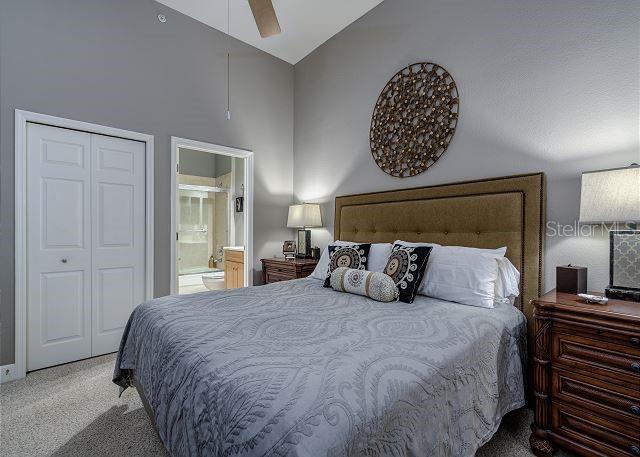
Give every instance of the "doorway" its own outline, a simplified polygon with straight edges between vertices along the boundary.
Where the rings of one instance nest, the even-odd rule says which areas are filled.
[[[248,151],[172,137],[172,166],[174,171],[172,179],[172,253],[171,293],[180,295],[217,290],[222,290],[250,285],[251,259],[249,252],[251,248],[252,180],[252,153]]]

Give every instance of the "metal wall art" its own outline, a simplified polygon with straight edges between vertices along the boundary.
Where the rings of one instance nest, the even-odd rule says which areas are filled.
[[[459,98],[455,81],[445,69],[434,63],[423,62],[410,65],[395,74],[383,89],[377,101],[373,112],[370,133],[370,146],[374,160],[383,171],[393,176],[403,178],[418,175],[433,165],[446,150],[456,129],[459,111]]]

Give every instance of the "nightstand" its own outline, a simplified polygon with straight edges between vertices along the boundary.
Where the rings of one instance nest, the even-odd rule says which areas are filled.
[[[296,259],[274,258],[261,259],[262,265],[263,283],[266,284],[282,281],[307,277],[313,272],[318,261],[314,259]]]
[[[537,457],[551,455],[557,446],[582,456],[640,456],[640,304],[610,299],[607,305],[586,304],[575,295],[552,291],[534,301],[534,332],[533,381],[535,407],[530,444]]]

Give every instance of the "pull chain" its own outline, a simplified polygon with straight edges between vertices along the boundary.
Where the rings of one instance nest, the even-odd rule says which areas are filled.
[[[226,116],[227,120],[231,120],[230,101],[230,54],[228,51],[227,56],[227,105]],[[229,0],[227,0],[227,35],[230,36],[230,9]]]

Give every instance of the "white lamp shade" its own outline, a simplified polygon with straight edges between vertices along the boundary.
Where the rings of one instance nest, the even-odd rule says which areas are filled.
[[[580,223],[619,222],[635,222],[640,221],[640,166],[632,166],[625,168],[587,172],[582,174],[581,186]]]
[[[287,227],[291,228],[312,227],[322,227],[321,213],[319,204],[312,204],[304,203],[306,204],[289,205]]]

